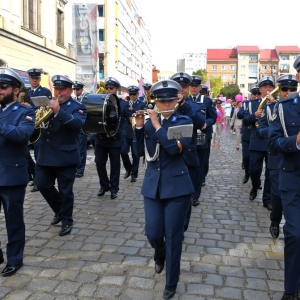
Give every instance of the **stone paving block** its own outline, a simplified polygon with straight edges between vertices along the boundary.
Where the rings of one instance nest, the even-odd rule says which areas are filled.
[[[268,260],[270,259],[263,260],[259,259],[258,258],[257,263],[258,268],[269,269],[279,269],[279,266],[276,260]]]
[[[234,287],[238,287],[242,288],[244,285],[244,277],[240,278],[238,277],[234,277],[226,276],[225,285],[225,286]]]
[[[129,256],[125,258],[123,262],[124,265],[139,266],[145,266],[147,263],[147,258],[145,258],[137,256],[133,257],[135,256]]]
[[[31,278],[30,277],[18,274],[18,276],[16,276],[8,277],[5,281],[5,282],[1,284],[1,289],[3,286],[10,287],[11,287],[15,289],[21,289],[25,287],[31,280]]]
[[[19,289],[21,290],[17,290],[13,291],[3,299],[8,300],[24,300],[28,299],[28,298],[32,293],[31,291],[23,290]],[[1,296],[1,291],[0,294]]]
[[[256,278],[247,278],[247,282],[246,286],[249,290],[250,289],[267,290],[267,285],[265,280]]]
[[[101,278],[99,282],[99,285],[111,285],[122,286],[126,279],[126,277],[124,276],[105,276]]]
[[[214,293],[214,287],[213,285],[199,284],[187,284],[187,293],[190,294],[196,294],[203,295],[207,296],[215,294]]]
[[[61,281],[67,280],[70,281],[74,281],[77,277],[79,273],[78,271],[74,270],[62,270],[60,274],[58,275],[56,279],[60,280]]]
[[[138,277],[131,277],[128,283],[129,288],[130,287],[132,287],[140,289],[152,289],[154,287],[155,281],[151,279],[142,278]]]
[[[77,281],[81,283],[91,283],[95,282],[98,278],[99,276],[97,274],[89,273],[82,273],[76,278],[76,282]]]
[[[11,290],[11,288],[3,287],[1,287],[0,292],[0,299],[4,299],[4,298]]]
[[[53,291],[59,283],[59,281],[57,280],[47,279],[43,278],[45,279],[34,278],[27,284],[26,288],[34,291],[49,292]]]
[[[91,272],[97,274],[102,274],[106,272],[109,266],[109,264],[105,263],[97,263],[87,262],[83,268],[82,267],[82,271],[87,272]]]
[[[124,293],[119,299],[122,300],[131,300],[135,299],[152,300],[156,298],[154,298],[154,294],[152,291],[144,290],[126,289]]]
[[[139,248],[131,247],[119,247],[117,252],[123,254],[134,255],[138,252]]]
[[[219,297],[231,299],[238,299],[240,300],[242,295],[241,290],[239,289],[227,287],[223,287],[225,288],[217,288],[216,291],[216,296]]]
[[[244,277],[244,270],[241,268],[230,267],[224,266],[220,266],[219,269],[219,273],[220,275],[233,276],[240,277]]]
[[[269,300],[270,298],[269,294],[265,290],[264,292],[260,291],[250,290],[244,290],[243,293],[244,299],[247,300],[259,299],[262,300]]]
[[[265,270],[257,269],[247,269],[246,267],[245,271],[246,273],[246,277],[260,278],[265,279],[267,278],[267,274],[266,274]]]
[[[267,280],[267,284],[269,288],[269,290],[274,292],[279,291],[283,292],[284,290],[284,284],[283,279],[282,277],[282,281]]]
[[[26,300],[54,300],[55,298],[55,296],[51,295],[52,294],[40,293],[34,293]]]
[[[192,266],[194,272],[199,273],[203,272],[212,273],[216,273],[216,266],[212,264],[197,263],[193,263]]]
[[[222,276],[213,274],[207,274],[205,279],[205,283],[209,285],[211,285],[222,286],[223,284],[223,280]]]
[[[82,286],[81,285],[79,292],[78,291],[78,296],[80,299],[84,297],[90,297],[93,299],[96,299],[93,296],[93,295],[97,288],[97,286],[93,284],[86,284]],[[85,299],[87,298],[83,298]]]
[[[82,284],[80,283],[73,282],[69,281],[64,281],[53,291],[59,295],[63,294],[72,295],[73,295],[78,291]]]

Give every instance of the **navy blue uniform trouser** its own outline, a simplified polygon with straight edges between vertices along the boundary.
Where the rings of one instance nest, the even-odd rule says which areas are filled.
[[[242,159],[244,166],[245,176],[250,176],[249,171],[250,158],[249,141],[242,140]]]
[[[0,187],[0,200],[3,206],[5,217],[8,240],[6,249],[7,251],[7,265],[16,265],[22,263],[25,244],[25,229],[23,207],[24,202],[26,185],[20,185],[14,186]]]
[[[155,249],[154,260],[160,264],[166,260],[166,285],[171,286],[175,285],[179,282],[180,269],[180,265],[184,227],[187,211],[190,204],[190,195],[186,195],[178,197],[166,199],[151,199],[144,196],[145,224],[145,234],[151,246]]]
[[[211,144],[211,139],[209,139],[208,141],[207,139],[208,145],[208,147],[205,152],[204,170],[204,173],[203,182],[205,182],[205,179],[208,173],[209,169],[209,160],[210,156]]]
[[[61,220],[62,226],[69,225],[73,225],[73,216],[72,218],[74,204],[74,200],[73,185],[75,180],[76,166],[66,166],[60,167],[44,166],[36,165],[36,183],[39,190],[53,211],[60,216]],[[57,178],[58,190],[55,187],[55,181]]]
[[[256,151],[250,150],[250,165],[249,167],[250,171],[250,175],[252,183],[252,187],[257,190],[260,186],[261,182],[260,177],[262,172],[263,164],[264,159],[265,161],[266,166],[268,161],[268,156],[266,151]],[[269,176],[269,172],[268,168],[265,168],[265,177],[263,193],[263,197],[262,199],[263,203],[267,203],[267,202],[271,203],[271,184]]]
[[[129,172],[136,177],[138,176],[139,163],[140,159],[135,153],[134,149],[133,148],[133,139],[125,138],[125,145],[121,150],[121,155],[123,163],[125,170]],[[131,151],[132,160],[132,164],[129,157],[129,151]]]
[[[85,169],[86,164],[87,148],[87,135],[82,133],[80,133],[79,142],[80,140],[80,164],[77,169],[77,173],[83,174]]]
[[[298,289],[300,289],[300,219],[299,215],[300,207],[300,194],[295,191],[285,191],[281,190],[281,195],[284,217],[285,215],[285,224],[283,228],[285,245],[284,250],[284,261],[285,265],[284,276],[284,288],[286,293],[294,293]]]
[[[279,188],[279,169],[269,169],[270,178],[271,184],[271,192],[272,210],[270,216],[271,223],[275,225],[279,225],[282,219],[282,209],[281,194]]]
[[[121,147],[106,147],[96,144],[95,153],[95,161],[98,174],[100,183],[101,190],[109,191],[109,189],[111,193],[117,193],[119,189],[120,169],[121,165],[120,160],[121,151]],[[106,167],[108,156],[110,161],[110,180],[108,177]]]

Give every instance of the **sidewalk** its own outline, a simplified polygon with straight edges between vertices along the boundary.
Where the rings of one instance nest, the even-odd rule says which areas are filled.
[[[165,282],[165,270],[160,275],[154,272],[153,252],[144,235],[144,223],[143,200],[140,191],[144,173],[142,164],[137,182],[131,183],[129,178],[123,180],[124,168],[121,172],[120,189],[117,199],[111,200],[109,193],[102,197],[96,197],[99,186],[98,178],[93,158],[93,151],[91,147],[88,151],[88,162],[84,177],[76,180],[74,187],[75,200],[74,217],[74,228],[71,235],[59,237],[60,225],[49,226],[54,215],[39,192],[31,193],[28,186],[25,202],[26,243],[23,267],[14,276],[6,278],[0,277],[0,299],[25,300],[49,300],[98,299],[147,300],[162,299]],[[228,129],[227,135],[222,136],[221,148],[211,148],[210,171],[202,191],[200,206],[193,207],[189,229],[185,234],[182,257],[180,281],[174,299],[187,300],[238,299],[280,300],[283,292],[283,237],[281,224],[281,234],[277,240],[272,239],[269,232],[269,212],[262,206],[261,191],[253,202],[249,201],[250,181],[245,186],[241,183],[244,175],[241,165],[241,150],[235,150],[235,135],[230,134]],[[3,247],[7,243],[4,215],[0,212],[0,235]],[[1,270],[6,265],[2,263]]]

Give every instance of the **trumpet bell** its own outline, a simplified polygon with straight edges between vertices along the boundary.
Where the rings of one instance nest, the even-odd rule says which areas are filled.
[[[29,145],[33,144],[34,143],[40,138],[41,132],[41,128],[39,127],[37,128],[35,128],[27,143]]]

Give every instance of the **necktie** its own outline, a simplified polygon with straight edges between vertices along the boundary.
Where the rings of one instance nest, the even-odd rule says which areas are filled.
[[[195,95],[193,98],[193,101],[197,100],[196,99]]]

